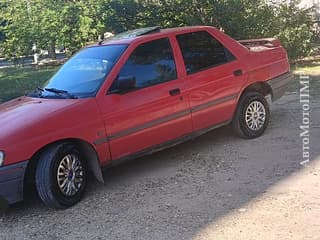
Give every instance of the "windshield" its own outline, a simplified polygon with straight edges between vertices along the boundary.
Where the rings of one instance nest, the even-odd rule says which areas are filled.
[[[49,95],[63,93],[67,93],[78,98],[82,98],[95,96],[99,88],[119,58],[127,47],[127,45],[109,45],[107,46],[91,47],[83,49],[79,52],[63,65],[57,73],[45,84],[44,89],[49,91],[43,91],[42,95],[48,92]]]

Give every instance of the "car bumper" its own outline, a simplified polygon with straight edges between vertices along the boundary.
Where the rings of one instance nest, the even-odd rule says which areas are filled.
[[[272,79],[266,82],[270,85],[270,86],[272,90],[272,101],[278,100],[280,98],[284,95],[287,89],[289,82],[294,79],[294,77],[292,73],[288,72],[278,77]]]
[[[12,204],[23,200],[23,189],[24,177],[28,161],[24,161],[19,163],[10,165],[8,166],[0,167],[0,200],[7,202],[8,204]]]

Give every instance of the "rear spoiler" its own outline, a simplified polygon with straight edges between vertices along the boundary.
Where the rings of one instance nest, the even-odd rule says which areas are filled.
[[[270,47],[280,47],[281,45],[281,41],[275,38],[263,38],[261,39],[257,39],[241,40],[237,41],[241,44],[247,47],[254,47],[259,46]]]

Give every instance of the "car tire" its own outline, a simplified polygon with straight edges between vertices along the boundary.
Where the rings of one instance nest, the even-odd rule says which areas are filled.
[[[260,93],[256,92],[248,92],[241,97],[232,122],[232,126],[235,133],[239,136],[243,138],[250,139],[256,138],[262,135],[265,131],[269,123],[270,115],[269,106],[267,101],[264,96]]]
[[[87,181],[87,168],[86,163],[83,158],[83,155],[76,145],[69,143],[60,143],[52,146],[46,149],[40,156],[36,171],[36,187],[39,196],[45,205],[51,208],[62,209],[70,207],[79,202],[83,195]]]

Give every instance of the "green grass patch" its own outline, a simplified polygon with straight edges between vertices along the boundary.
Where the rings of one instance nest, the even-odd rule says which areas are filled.
[[[312,75],[320,75],[320,62],[319,65],[315,66],[300,66],[296,67],[295,71],[296,73],[300,72],[304,72],[305,74]]]
[[[41,87],[57,70],[60,67],[41,67],[43,68],[35,67],[12,67],[0,69],[0,102],[8,101],[9,100],[26,94],[30,92],[39,86]]]
[[[292,65],[291,68],[293,72],[295,75],[295,80],[291,83],[289,87],[289,91],[293,91],[298,92],[301,87],[299,74],[302,73],[305,75],[310,77],[310,87],[311,85],[310,91],[312,96],[317,97],[319,96],[320,86],[320,56],[313,56],[301,60]]]
[[[313,57],[308,57],[297,62],[291,66],[292,69],[294,73],[298,74],[299,72],[303,72],[307,75],[316,76],[320,76],[320,56],[311,56]]]

